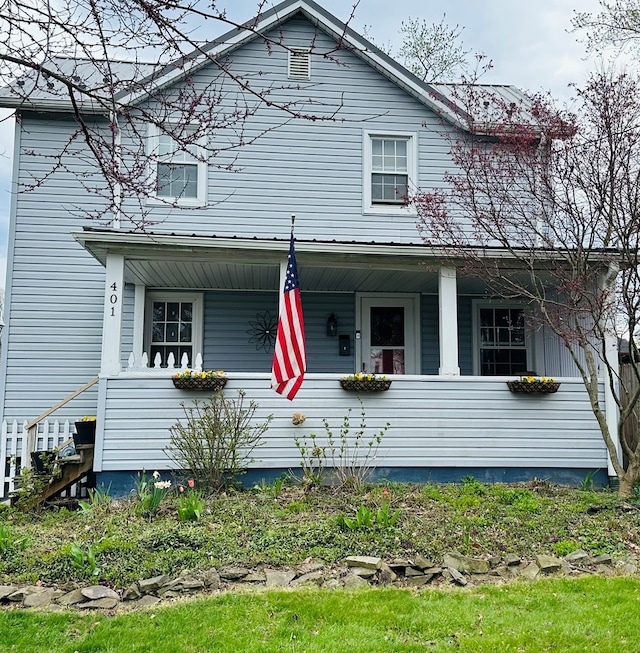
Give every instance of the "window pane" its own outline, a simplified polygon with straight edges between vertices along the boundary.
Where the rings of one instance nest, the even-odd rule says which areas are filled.
[[[405,353],[404,349],[370,349],[370,364],[368,369],[375,374],[405,374]]]
[[[167,323],[166,328],[166,342],[178,342],[178,323]]]
[[[197,198],[197,164],[192,164],[158,163],[157,167],[158,183],[157,194],[162,197],[187,198]]]
[[[182,302],[180,306],[181,306],[181,320],[185,322],[192,322],[192,314],[193,306],[191,302]]]
[[[165,339],[164,334],[164,324],[160,323],[154,323],[152,329],[152,342],[164,342]]]
[[[182,323],[180,326],[180,342],[191,342],[192,338],[192,328],[191,324]]]
[[[153,302],[153,321],[163,321],[165,318],[165,308],[166,306],[164,302]]]
[[[167,304],[167,321],[179,321],[179,310],[180,304],[177,302],[171,302]]]
[[[372,180],[371,194],[373,203],[384,203],[401,204],[406,203],[406,199],[408,194],[408,179],[406,175],[395,175],[381,174],[373,173]]]
[[[372,347],[397,346],[404,346],[405,326],[404,307],[401,306],[397,307],[372,307],[370,310],[370,318],[371,322],[370,327],[370,342]]]

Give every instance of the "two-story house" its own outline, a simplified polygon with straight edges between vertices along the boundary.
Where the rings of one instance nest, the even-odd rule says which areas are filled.
[[[359,414],[358,396],[341,388],[340,377],[362,370],[386,374],[393,381],[389,391],[360,395],[371,432],[391,424],[379,451],[377,477],[412,481],[455,480],[469,474],[485,480],[503,481],[541,478],[579,482],[588,471],[607,468],[607,455],[581,380],[556,337],[544,330],[527,328],[523,303],[492,301],[481,279],[464,278],[419,237],[415,212],[404,200],[408,189],[438,187],[451,166],[450,143],[468,128],[447,86],[424,83],[311,0],[287,0],[255,19],[252,30],[235,30],[211,43],[207,52],[225,59],[225,69],[298,97],[319,99],[331,111],[339,108],[336,120],[286,119],[272,107],[263,106],[247,118],[246,129],[262,135],[234,151],[233,169],[175,151],[166,135],[152,125],[137,131],[150,151],[163,153],[150,164],[157,181],[152,195],[136,199],[150,221],[145,230],[124,218],[105,225],[77,216],[91,198],[85,187],[91,156],[69,153],[64,165],[33,183],[78,128],[66,99],[49,96],[46,83],[33,89],[27,102],[4,90],[0,104],[17,110],[2,369],[7,371],[0,385],[3,431],[0,464],[8,491],[11,455],[26,456],[24,426],[96,377],[100,380],[40,422],[37,447],[46,448],[67,433],[60,425],[88,414],[98,417],[94,464],[97,482],[125,492],[139,470],[168,470],[173,465],[165,453],[170,427],[182,414],[181,403],[202,395],[173,387],[168,358],[227,372],[226,394],[242,389],[260,405],[259,416],[274,416],[252,470],[253,478],[272,478],[300,464],[293,437],[323,432],[322,418],[338,428],[349,408]],[[293,403],[271,390],[272,334],[278,311],[292,215],[296,215],[295,234],[307,347],[307,375]],[[196,58],[155,75],[120,101],[135,106],[153,102],[156,89],[179,89],[224,73],[207,58]],[[505,384],[525,370],[556,378],[562,386],[555,394],[515,394]],[[525,98],[515,87],[495,86],[491,92],[519,101]],[[304,424],[292,424],[293,411],[305,414]],[[313,57],[312,50],[332,52],[331,57]]]

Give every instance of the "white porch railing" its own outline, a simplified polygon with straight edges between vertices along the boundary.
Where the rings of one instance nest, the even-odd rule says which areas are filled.
[[[8,497],[11,492],[15,490],[15,478],[30,456],[31,451],[51,450],[72,437],[73,427],[69,420],[62,421],[56,420],[45,420],[39,423],[35,436],[34,448],[30,450],[28,424],[26,420],[20,424],[15,420],[9,423],[5,421],[2,425],[2,441],[4,445],[0,451],[0,469],[2,474],[0,488],[0,499]]]

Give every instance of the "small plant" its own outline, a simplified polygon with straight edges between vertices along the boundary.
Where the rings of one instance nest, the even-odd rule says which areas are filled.
[[[302,469],[303,475],[302,481],[304,486],[321,486],[324,480],[326,471],[326,447],[318,445],[316,434],[310,434],[308,440],[305,435],[301,438],[295,437],[294,440],[295,445],[301,457],[300,465]]]
[[[345,527],[353,531],[373,528],[375,521],[375,514],[371,509],[363,505],[358,508],[353,518],[348,518],[342,515],[338,516],[338,522],[341,527]]]
[[[360,372],[342,377],[342,380],[347,381],[388,381],[387,377],[384,375],[377,375],[373,373]]]
[[[279,476],[270,484],[263,478],[253,486],[253,490],[262,494],[277,498],[281,494],[284,487],[288,481],[288,474],[284,473]]]
[[[82,420],[79,421],[86,422],[94,422],[96,421],[96,417],[94,416],[83,416]]]
[[[25,548],[27,541],[25,537],[19,537],[14,534],[9,526],[4,524],[0,523],[0,552],[4,555],[8,554],[11,550],[20,550]]]
[[[45,473],[38,473],[32,468],[22,467],[18,481],[18,492],[17,497],[14,503],[15,508],[21,511],[28,511],[38,506],[40,497],[59,472],[59,466],[55,460],[44,461]]]
[[[320,444],[315,434],[293,439],[301,457],[300,465],[303,471],[303,484],[315,486],[321,485],[325,479],[328,467],[332,468],[335,482],[340,486],[357,489],[362,487],[374,469],[380,444],[390,424],[386,423],[380,431],[372,436],[367,436],[366,416],[362,401],[358,398],[361,408],[359,428],[352,432],[350,420],[351,409],[348,410],[338,434],[334,434],[326,418],[322,419],[326,434],[326,444]]]
[[[583,491],[589,491],[593,492],[595,489],[595,480],[594,482],[595,477],[600,470],[601,469],[596,469],[587,473],[584,478],[579,487]]]
[[[210,379],[223,378],[225,374],[224,370],[208,371],[198,371],[190,369],[186,369],[175,373],[173,377],[177,379]]]
[[[542,377],[532,376],[521,376],[519,380],[523,383],[536,384],[555,384],[556,382],[554,378],[541,376]]]
[[[181,485],[178,486],[179,495],[178,498],[178,517],[181,522],[192,521],[199,521],[204,511],[204,500],[200,491],[195,489],[195,480],[190,478],[187,482],[187,488]]]
[[[399,518],[401,513],[400,509],[392,510],[390,504],[390,493],[387,488],[383,488],[382,492],[383,500],[381,507],[379,507],[376,516],[376,524],[380,527],[384,528],[389,527],[394,527]]]
[[[144,516],[151,519],[156,513],[161,503],[171,487],[171,481],[160,481],[160,472],[154,471],[152,479],[147,479],[146,472],[143,471],[140,477],[135,484],[135,492],[139,502],[139,512]]]
[[[101,573],[95,557],[95,550],[92,545],[88,545],[86,549],[84,549],[74,542],[70,548],[70,554],[74,567],[83,573],[87,572],[92,576],[97,576]]]
[[[554,553],[558,556],[563,557],[573,552],[578,548],[575,543],[568,540],[560,540],[560,541],[553,543],[551,547]]]
[[[262,437],[267,430],[272,418],[271,414],[260,424],[252,424],[259,404],[250,400],[248,407],[245,403],[245,392],[240,390],[236,399],[227,399],[221,394],[213,395],[210,399],[203,402],[195,400],[192,407],[181,404],[185,414],[185,421],[179,421],[170,428],[171,437],[169,446],[165,450],[168,456],[177,463],[180,468],[190,471],[199,486],[218,491],[233,484],[237,476],[245,472],[247,465],[253,461],[252,451],[263,444]]]
[[[381,527],[391,527],[395,526],[401,514],[401,510],[396,508],[393,512],[388,503],[384,505],[378,509],[376,516],[376,524]]]
[[[361,488],[369,477],[375,467],[378,450],[383,438],[390,426],[388,421],[379,432],[369,437],[367,435],[366,415],[362,401],[358,398],[361,408],[359,426],[352,432],[350,420],[351,408],[347,412],[337,437],[333,432],[327,420],[323,419],[328,444],[327,449],[330,455],[331,465],[335,473],[339,485],[356,488]]]
[[[97,509],[103,506],[107,506],[111,503],[112,499],[110,495],[111,484],[106,488],[97,488],[88,490],[88,500],[78,500],[78,506],[82,512],[86,512]]]
[[[485,486],[471,475],[467,475],[461,479],[464,494],[474,496],[482,496],[486,494]]]

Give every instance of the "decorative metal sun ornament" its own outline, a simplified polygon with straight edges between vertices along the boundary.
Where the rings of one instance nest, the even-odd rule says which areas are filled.
[[[268,311],[256,314],[256,319],[248,321],[251,327],[247,332],[250,336],[249,342],[255,342],[257,351],[261,349],[268,352],[273,348],[275,342],[277,330],[277,319]]]

